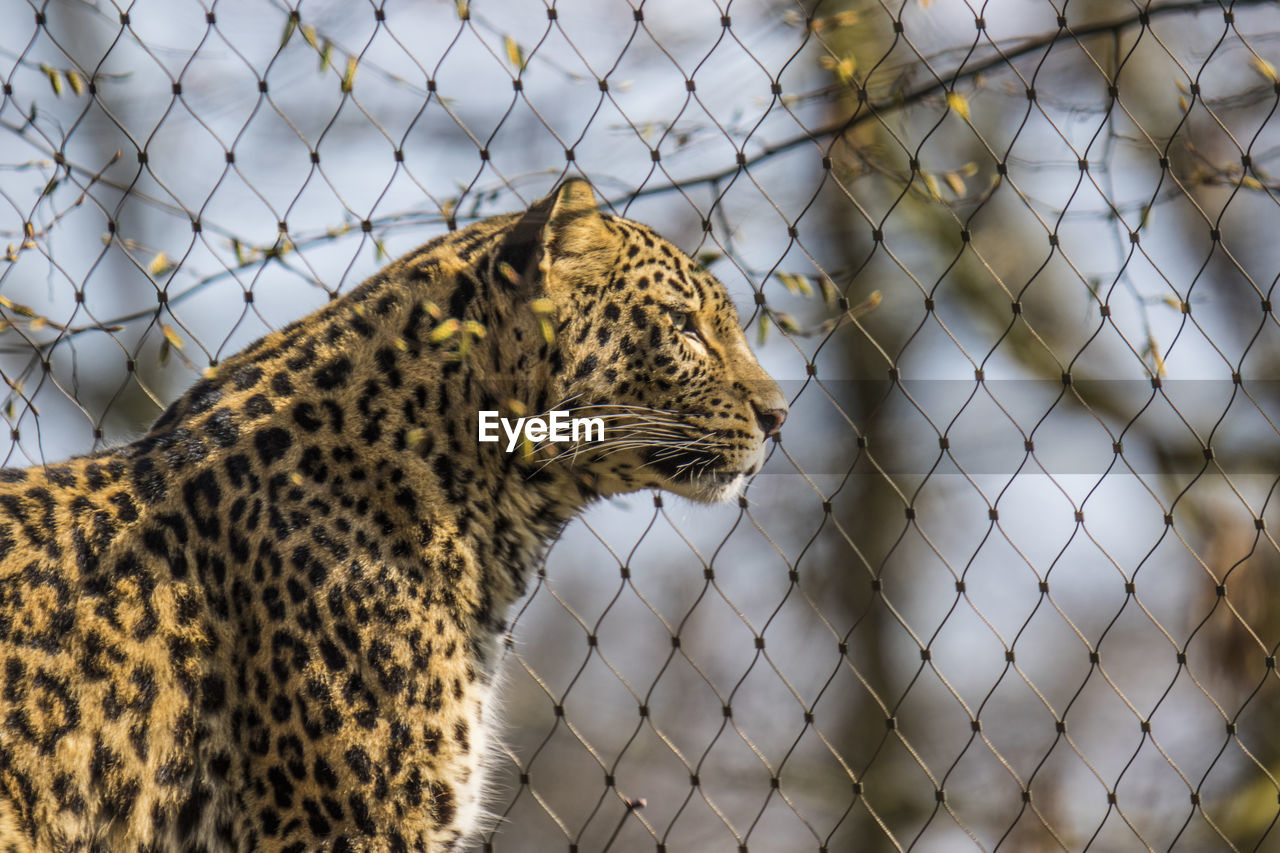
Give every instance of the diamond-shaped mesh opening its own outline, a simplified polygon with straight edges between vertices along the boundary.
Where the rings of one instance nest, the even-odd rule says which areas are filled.
[[[586,175],[611,209],[657,226],[726,281],[762,361],[793,401],[785,433],[739,504],[707,509],[645,494],[598,506],[567,530],[511,618],[504,659],[505,745],[497,760],[485,850],[997,850],[1280,849],[1277,648],[1280,644],[1276,491],[1280,481],[1280,327],[1275,317],[1280,14],[1271,0],[1203,2],[616,0],[448,3],[4,2],[0,35],[0,354],[6,465],[35,465],[134,437],[205,367],[329,300],[427,237],[530,202],[567,175]]]

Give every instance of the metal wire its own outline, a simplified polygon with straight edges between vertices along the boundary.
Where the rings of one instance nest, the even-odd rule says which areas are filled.
[[[734,290],[763,360],[794,401],[785,434],[738,505],[705,511],[646,494],[598,508],[568,530],[510,621],[503,692],[507,726],[483,851],[1280,850],[1280,713],[1277,512],[1280,337],[1272,301],[1279,274],[1280,185],[1271,173],[1280,151],[1280,12],[1270,0],[1069,3],[1064,0],[692,0],[388,3],[6,0],[0,4],[0,354],[7,465],[34,465],[135,436],[200,370],[345,290],[427,236],[527,204],[569,174],[585,174],[615,211],[648,222],[690,250]]]

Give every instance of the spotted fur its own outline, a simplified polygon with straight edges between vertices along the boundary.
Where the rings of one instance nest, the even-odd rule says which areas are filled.
[[[458,850],[482,823],[481,791],[495,645],[507,610],[565,522],[600,495],[663,488],[703,501],[724,498],[761,465],[764,439],[781,427],[786,402],[750,353],[722,285],[647,227],[599,213],[588,185],[573,180],[525,213],[493,218],[426,244],[325,308],[253,344],[200,379],[138,442],[62,464],[0,472],[0,851],[388,851]],[[536,413],[558,406],[607,417],[605,442],[507,450],[476,441],[478,409]]]

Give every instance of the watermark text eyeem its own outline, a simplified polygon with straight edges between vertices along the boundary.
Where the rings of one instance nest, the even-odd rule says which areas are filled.
[[[513,452],[520,443],[522,437],[534,445],[544,441],[559,442],[602,441],[604,437],[604,418],[587,418],[571,417],[567,411],[552,411],[543,416],[518,417],[514,419],[502,417],[497,410],[480,410],[478,414],[478,441],[482,443],[498,443],[505,434],[507,453]]]

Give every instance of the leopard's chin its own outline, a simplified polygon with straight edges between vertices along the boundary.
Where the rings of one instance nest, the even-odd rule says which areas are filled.
[[[756,472],[756,465],[745,471],[705,471],[695,474],[685,472],[676,477],[649,472],[628,482],[615,476],[594,476],[583,472],[584,483],[589,483],[590,489],[597,497],[606,498],[648,489],[663,491],[703,504],[714,504],[730,501],[741,494],[748,478]]]
[[[711,472],[697,477],[687,484],[682,484],[686,488],[677,490],[684,496],[700,503],[711,504],[726,502],[740,496],[748,475],[741,472]]]

